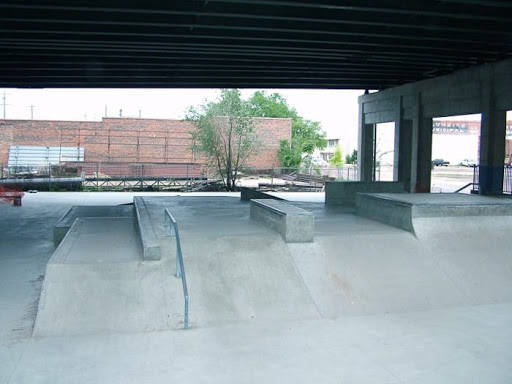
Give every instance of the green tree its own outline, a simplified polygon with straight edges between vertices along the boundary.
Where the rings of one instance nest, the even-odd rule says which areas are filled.
[[[301,163],[302,157],[302,152],[299,146],[291,147],[289,140],[280,140],[280,146],[278,152],[278,157],[282,166],[287,167],[295,167]]]
[[[344,163],[344,161],[341,147],[338,145],[335,150],[333,155],[330,159],[329,161],[330,165],[337,167],[343,167]]]
[[[257,152],[260,145],[256,136],[251,109],[249,103],[241,99],[240,91],[236,89],[223,89],[219,100],[215,102],[208,102],[196,108],[190,106],[186,119],[194,124],[196,129],[191,132],[193,144],[192,149],[201,153],[207,158],[209,164],[216,169],[227,191],[233,191],[240,168],[244,165],[249,157]]]
[[[279,151],[279,157],[283,166],[298,166],[301,162],[303,153],[312,154],[316,148],[325,148],[327,144],[325,132],[321,128],[320,122],[308,120],[300,117],[295,109],[289,106],[283,96],[278,93],[268,94],[264,91],[257,91],[248,100],[254,117],[292,118],[292,130],[291,141],[286,144],[282,144]]]
[[[345,161],[346,159],[346,164],[353,164],[357,162],[357,151],[358,150],[354,149],[351,155],[347,155]]]
[[[269,95],[264,91],[255,91],[248,101],[253,112],[253,116],[258,117],[290,118],[295,119],[299,118],[297,111],[293,108],[289,106],[283,96],[278,93],[274,93]]]

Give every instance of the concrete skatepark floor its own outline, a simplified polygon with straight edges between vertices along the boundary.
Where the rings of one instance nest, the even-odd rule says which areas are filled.
[[[240,203],[238,194],[189,194],[179,197],[174,194],[144,194],[158,235],[165,236],[162,206],[170,207],[180,223],[187,271],[190,282],[192,329],[186,331],[174,329],[148,332],[115,331],[73,335],[31,336],[47,262],[54,251],[52,231],[55,224],[72,205],[113,205],[131,203],[134,193],[38,193],[25,195],[22,208],[0,203],[0,383],[166,383],[174,380],[188,383],[298,383],[460,383],[475,382],[510,383],[512,355],[512,267],[508,256],[511,242],[503,222],[498,233],[484,232],[492,223],[465,223],[471,234],[464,236],[461,231],[439,233],[422,221],[422,236],[415,237],[407,232],[359,217],[342,209],[324,207],[321,193],[280,195],[315,213],[315,243],[285,245],[272,231],[248,220],[248,203]],[[280,289],[282,294],[256,291],[263,287],[267,290]],[[276,261],[274,252],[286,256]],[[258,250],[256,244],[267,242]],[[463,241],[452,241],[460,235]],[[129,253],[134,260],[132,244]]]

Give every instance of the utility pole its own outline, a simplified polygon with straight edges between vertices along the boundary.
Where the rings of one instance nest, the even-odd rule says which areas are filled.
[[[38,107],[37,106],[31,105],[27,107],[31,109],[31,120],[33,120],[33,114],[34,108]]]
[[[10,104],[6,104],[6,94],[7,96],[6,92],[3,92],[3,99],[2,97],[3,105],[3,118],[5,121],[6,117],[6,106]]]

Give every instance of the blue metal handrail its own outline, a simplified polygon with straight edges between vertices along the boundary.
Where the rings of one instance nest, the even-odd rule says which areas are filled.
[[[165,212],[166,223],[169,227],[169,222],[173,225],[170,226],[171,232],[171,237],[173,233],[172,229],[174,229],[174,234],[176,238],[176,277],[181,277],[184,297],[185,304],[184,315],[184,329],[187,329],[189,325],[188,320],[189,298],[184,264],[183,259],[181,245],[177,221],[169,211],[166,207]]]

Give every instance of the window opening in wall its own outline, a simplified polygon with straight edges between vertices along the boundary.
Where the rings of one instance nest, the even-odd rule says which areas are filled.
[[[432,154],[431,193],[478,193],[478,174],[480,159],[479,153],[481,126],[481,114],[451,116],[433,119],[432,128],[433,135],[432,140]]]
[[[395,129],[395,123],[383,123],[381,124],[376,124],[374,139],[374,181],[394,181],[394,151]]]

